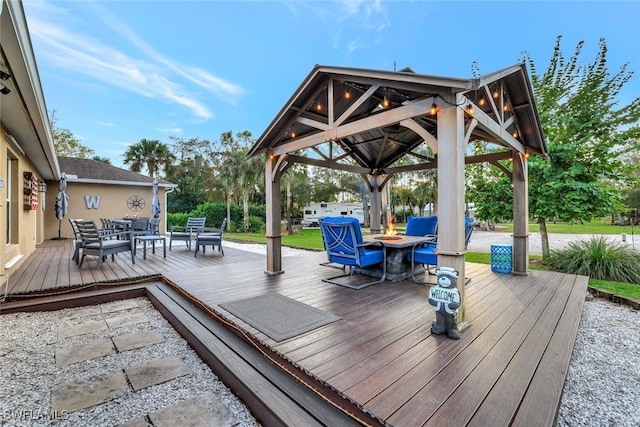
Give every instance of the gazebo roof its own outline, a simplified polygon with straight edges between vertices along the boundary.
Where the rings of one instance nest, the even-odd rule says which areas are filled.
[[[430,110],[434,105],[439,108],[455,105],[465,111],[465,133],[470,132],[469,141],[480,140],[506,148],[500,152],[482,156],[467,156],[466,162],[493,161],[510,157],[514,151],[546,155],[546,149],[530,83],[524,63],[516,65],[478,78],[465,79],[417,74],[413,70],[385,71],[316,65],[249,151],[251,155],[262,154],[287,155],[290,161],[370,174],[391,174],[396,172],[437,167],[437,115]],[[394,163],[407,154],[417,157],[420,164],[409,167],[395,167]],[[423,143],[428,143],[434,156],[413,151]],[[310,149],[316,154],[300,155],[305,149]]]

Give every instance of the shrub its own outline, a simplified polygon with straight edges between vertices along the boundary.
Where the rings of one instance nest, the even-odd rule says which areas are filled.
[[[593,279],[630,283],[640,283],[640,254],[619,242],[613,242],[603,236],[593,236],[588,240],[581,240],[570,243],[566,249],[552,251],[548,259],[543,262],[557,270],[572,274],[578,274],[588,276]]]
[[[255,216],[250,216],[249,219],[249,229],[248,231],[252,233],[257,233],[264,232],[265,230],[265,223],[262,218]]]

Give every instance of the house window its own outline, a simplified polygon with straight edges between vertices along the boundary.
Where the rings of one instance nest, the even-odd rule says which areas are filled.
[[[14,244],[18,242],[18,234],[17,230],[18,222],[18,209],[21,201],[16,198],[20,196],[20,194],[16,187],[17,183],[20,182],[17,178],[18,168],[17,159],[9,152],[7,152],[7,181],[5,186],[6,196],[5,207],[6,205],[6,244]]]

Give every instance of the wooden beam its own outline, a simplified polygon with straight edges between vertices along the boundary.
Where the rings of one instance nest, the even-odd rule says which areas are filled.
[[[377,84],[372,86],[366,91],[356,100],[350,105],[340,117],[335,120],[334,126],[338,126],[344,122],[348,118],[369,98],[379,89],[380,85]]]
[[[506,146],[517,152],[526,152],[526,147],[521,142],[516,139],[507,131],[505,127],[497,123],[488,116],[488,115],[478,108],[474,112],[473,116],[479,123],[480,127],[487,131],[492,136],[500,141]]]
[[[293,155],[289,155],[288,160],[292,162],[303,164],[340,170],[349,172],[369,174],[371,171],[371,169],[358,166],[342,164],[332,160],[327,160],[315,159],[303,156]]]
[[[400,125],[409,129],[418,134],[431,149],[434,155],[437,154],[438,149],[437,142],[436,138],[413,119],[408,119],[400,122]]]
[[[318,121],[303,117],[297,116],[299,117],[296,117],[295,121],[302,124],[322,131],[325,131],[331,128],[331,126],[327,124]]]
[[[431,106],[431,98],[428,98],[379,113],[359,120],[335,127],[326,131],[312,134],[276,147],[272,148],[271,152],[276,155],[287,153],[356,134],[362,132],[396,123],[406,119],[426,114]]]

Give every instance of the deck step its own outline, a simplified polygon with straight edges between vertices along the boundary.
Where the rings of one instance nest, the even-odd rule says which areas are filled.
[[[302,426],[324,425],[337,426],[355,426],[364,424],[357,419],[365,419],[365,424],[373,424],[364,413],[350,416],[302,384],[266,357],[254,347],[222,325],[203,310],[167,284],[154,284],[147,287],[147,296],[161,313],[190,344],[204,361],[208,364],[227,386],[242,399],[259,421],[265,425]]]

